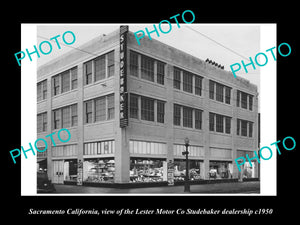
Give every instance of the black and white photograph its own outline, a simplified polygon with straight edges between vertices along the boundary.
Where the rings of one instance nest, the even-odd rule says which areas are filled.
[[[241,49],[247,47],[245,54],[252,55],[260,51],[260,25],[235,24],[223,25],[181,25],[179,29],[176,24],[165,24],[159,28],[151,24],[133,25],[37,25],[37,39],[41,42],[40,49],[45,52],[56,51],[60,55],[41,65],[38,61],[37,78],[37,139],[44,139],[37,142],[37,193],[54,192],[58,194],[65,193],[127,193],[131,194],[140,193],[179,193],[260,193],[259,158],[255,158],[259,147],[260,114],[259,107],[259,67],[256,71],[248,64],[248,73],[241,71],[237,78],[233,76],[228,63],[237,61],[241,56],[229,48]],[[49,134],[58,132],[63,128],[68,128],[70,137],[67,143],[60,141],[55,133],[52,138],[44,138]],[[93,32],[95,37],[81,45],[69,45],[69,43],[91,38]],[[163,37],[158,36],[159,32],[172,30]],[[174,35],[173,42],[169,41],[166,35]],[[60,38],[50,39],[55,33],[60,34]],[[144,27],[154,30],[147,35]],[[209,33],[213,38],[206,36],[202,33]],[[220,44],[215,40],[222,40],[224,44]],[[67,50],[65,54],[60,53],[63,49]],[[247,162],[247,157],[253,159]]]
[[[11,42],[17,44],[4,46],[8,49],[7,67],[13,68],[9,79],[15,80],[15,85],[3,104],[8,106],[14,103],[14,109],[7,116],[7,122],[13,120],[10,133],[15,135],[5,148],[8,176],[9,196],[16,206],[6,209],[28,219],[39,219],[60,217],[97,220],[114,218],[123,219],[145,219],[151,216],[168,219],[172,217],[180,219],[229,218],[244,219],[279,218],[298,209],[287,204],[297,195],[296,145],[298,133],[292,129],[298,123],[295,108],[296,87],[295,60],[297,53],[295,30],[289,29],[292,20],[287,23],[286,19],[266,16],[261,18],[223,15],[205,17],[198,8],[188,7],[170,7],[169,10],[155,11],[145,10],[134,13],[106,14],[84,18],[76,13],[70,18],[59,16],[52,20],[42,16],[22,17],[13,22],[17,33]]]

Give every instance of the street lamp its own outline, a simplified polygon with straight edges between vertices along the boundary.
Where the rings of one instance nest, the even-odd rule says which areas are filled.
[[[187,151],[181,152],[183,153],[181,154],[186,156],[186,174],[185,179],[184,192],[190,192],[189,177],[189,167],[188,156],[189,152],[188,151],[189,144],[189,140],[187,137],[184,139],[186,150]]]

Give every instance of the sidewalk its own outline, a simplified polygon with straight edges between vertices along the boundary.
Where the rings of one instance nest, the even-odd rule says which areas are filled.
[[[104,194],[108,193],[111,194],[115,193],[120,194],[141,194],[141,193],[145,194],[149,193],[150,194],[171,194],[169,193],[178,194],[187,194],[183,192],[185,186],[171,186],[157,187],[141,188],[119,189],[115,188],[93,187],[82,186],[68,185],[61,185],[55,184],[56,192],[55,194],[71,193],[76,194],[88,193],[89,194]],[[260,181],[252,181],[250,182],[245,182],[223,183],[208,184],[192,185],[190,186],[191,194],[215,194],[213,193],[220,194],[230,194],[234,193],[253,194],[259,194],[260,190]]]

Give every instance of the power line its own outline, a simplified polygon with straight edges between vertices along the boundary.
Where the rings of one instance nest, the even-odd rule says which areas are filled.
[[[58,43],[67,47],[69,47],[85,53],[95,56],[99,56],[96,54],[92,53],[85,50],[79,49],[79,48],[64,44],[60,42],[58,42]],[[37,37],[47,40],[48,40],[52,41],[50,39],[42,36],[37,35]]]
[[[227,47],[219,42],[202,33],[188,26],[184,26],[187,28],[197,33],[213,42],[228,50],[233,53],[241,57],[246,60],[250,61],[249,58],[247,58],[244,56],[235,51],[228,47]]]

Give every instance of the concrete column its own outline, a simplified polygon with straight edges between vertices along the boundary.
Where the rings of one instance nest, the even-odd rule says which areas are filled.
[[[165,123],[167,126],[166,134],[167,150],[167,162],[170,160],[174,161],[174,144],[173,123],[173,105],[174,101],[173,96],[173,66],[167,64],[165,67],[165,80],[166,94],[165,113]]]
[[[47,80],[47,96],[46,100],[47,118],[47,135],[52,133],[52,92],[51,86],[52,80],[50,76]],[[49,178],[53,183],[53,171],[52,152],[52,144],[51,139],[46,138],[48,147],[47,150],[47,173]]]
[[[77,171],[78,181],[83,181],[83,171],[81,172],[78,171],[83,170],[82,166],[84,161],[83,159],[84,149],[84,105],[83,101],[84,97],[84,81],[85,81],[83,64],[79,64],[77,68],[77,80],[78,86],[77,84],[78,92],[77,110],[78,116],[78,125],[77,129],[78,135],[77,145],[78,149],[77,155],[78,165]],[[82,185],[82,182],[78,182],[79,185]]]
[[[204,142],[204,153],[205,151],[204,160],[204,177],[205,179],[209,179],[209,166],[210,152],[210,148],[209,121],[209,93],[208,91],[203,91],[202,94],[204,99],[203,102],[203,111],[202,115],[203,117],[202,119],[203,123],[202,127],[203,131],[204,138],[203,136]],[[205,78],[203,78],[203,83],[202,81],[203,88],[204,90],[208,90],[209,88],[209,80]]]
[[[130,168],[130,164],[129,143],[129,139],[127,134],[128,130],[128,127],[120,128],[120,114],[119,116],[120,110],[120,69],[117,65],[115,68],[114,86],[115,100],[115,120],[114,124],[115,148],[115,172],[114,183],[128,183],[130,180],[130,176],[129,172]],[[120,61],[120,52],[119,48],[115,48],[115,61],[118,62]],[[127,86],[129,82],[128,71],[129,73],[129,51],[127,51]],[[128,97],[128,104],[129,102],[129,95]],[[140,65],[140,58],[139,63]]]
[[[237,135],[237,109],[235,100],[237,95],[237,90],[235,89],[234,88],[231,92],[231,96],[232,114],[232,130],[231,128],[232,134],[232,154],[233,172],[233,178],[238,178],[239,174],[239,173],[235,160],[237,157],[237,149],[236,145]]]

